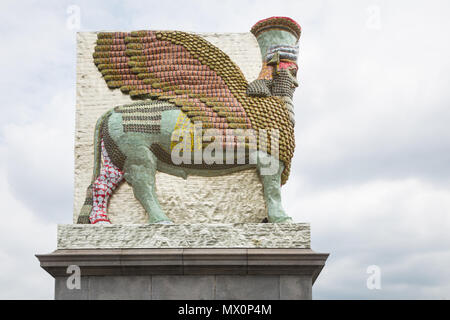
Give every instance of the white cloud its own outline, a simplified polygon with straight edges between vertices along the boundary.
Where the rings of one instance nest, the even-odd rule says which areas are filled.
[[[344,298],[439,298],[449,298],[447,289],[450,285],[450,276],[447,270],[450,257],[448,231],[450,227],[450,193],[448,189],[438,187],[420,180],[410,179],[406,180],[383,180],[325,190],[308,190],[306,186],[297,185],[297,189],[291,188],[285,194],[284,200],[290,213],[299,221],[311,221],[313,249],[319,252],[331,252],[329,262],[316,285],[316,293],[324,298],[339,297],[338,292]],[[377,265],[381,268],[383,279],[383,289],[379,291],[369,291],[365,286],[367,277],[366,268],[370,265]]]
[[[10,193],[9,186],[5,179],[0,179],[0,218],[2,222],[0,225],[0,244],[1,242],[0,253],[0,299],[53,299],[53,284],[52,277],[39,267],[39,262],[34,255],[38,253],[49,253],[55,249],[56,229],[56,223],[45,222],[38,218],[27,208]],[[5,175],[3,163],[0,173],[1,177]]]
[[[34,120],[20,125],[12,123],[4,126],[2,132],[6,153],[5,165],[7,169],[6,174],[10,189],[17,199],[26,205],[42,218],[58,222],[71,222],[73,168],[74,110],[74,99],[72,94],[62,93],[54,96],[51,101],[44,106]]]
[[[283,190],[285,207],[299,221],[312,222],[313,249],[332,253],[314,288],[314,297],[322,298],[450,298],[449,254],[450,169],[449,91],[450,47],[447,37],[450,4],[446,1],[372,1],[279,1],[275,7],[272,1],[194,1],[180,9],[180,2],[132,1],[76,1],[81,8],[81,30],[179,29],[200,32],[246,32],[257,20],[274,15],[287,15],[300,22],[304,30],[300,43],[300,87],[296,95],[296,151],[290,180]],[[56,223],[71,221],[75,65],[75,33],[66,28],[66,8],[74,2],[30,2],[26,7],[21,3],[1,1],[0,29],[4,46],[0,52],[2,115],[0,119],[0,213],[3,222],[0,226],[0,298],[53,298],[53,280],[41,269],[33,255],[52,251],[56,244]],[[366,289],[366,267],[373,264],[379,265],[382,273],[382,291]],[[380,28],[367,29],[371,6],[378,6]]]
[[[448,23],[443,12],[449,12],[433,2],[426,6],[408,3],[408,7],[384,2],[375,2],[380,8],[381,30],[371,30],[366,28],[368,2],[360,2],[352,8],[341,3],[328,3],[319,15],[322,21],[310,26],[308,18],[304,24],[304,32],[301,40],[300,89],[296,96],[297,128],[296,170],[306,172],[310,183],[359,182],[384,176],[390,178],[417,176],[434,179],[442,177],[448,178],[447,161],[450,157],[449,150],[450,132],[447,128],[450,112],[447,107],[449,98],[446,86],[450,79],[448,71],[450,62],[444,58],[450,54],[450,45],[445,41],[441,41],[445,27]]]
[[[2,142],[0,146],[2,157],[0,163],[0,217],[3,222],[0,225],[0,262],[0,299],[53,299],[53,278],[40,268],[39,262],[34,255],[48,253],[56,249],[56,223],[70,223],[72,206],[73,161],[74,103],[73,95],[69,93],[62,93],[56,95],[36,113],[33,119],[21,124],[10,123],[1,128]]]

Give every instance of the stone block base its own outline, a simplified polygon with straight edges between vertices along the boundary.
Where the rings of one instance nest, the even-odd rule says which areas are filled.
[[[196,275],[155,275],[151,276],[90,276],[82,277],[81,290],[69,290],[66,285],[67,277],[55,277],[55,299],[60,300],[69,299],[98,300],[216,300],[312,300],[312,282],[310,276],[282,275],[209,275],[204,276]]]
[[[146,248],[287,248],[310,249],[310,225],[306,223],[275,224],[271,223],[236,223],[234,224],[181,224],[165,225],[151,224],[129,225],[58,225],[58,244],[57,249],[105,249]]]
[[[42,267],[55,278],[55,299],[194,299],[262,299],[312,299],[312,286],[323,267],[329,254],[316,253],[309,249],[272,249],[244,248],[223,249],[211,248],[195,249],[191,248],[177,249],[165,248],[161,249],[81,249],[57,250],[51,254],[37,255]],[[80,288],[69,289],[68,282],[75,275],[67,273],[68,267],[73,265],[80,268]]]

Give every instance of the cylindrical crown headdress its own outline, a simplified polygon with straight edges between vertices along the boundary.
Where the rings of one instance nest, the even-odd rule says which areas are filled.
[[[301,33],[301,29],[300,25],[290,18],[286,17],[271,17],[258,22],[252,27],[251,31],[256,38],[259,44],[263,61],[263,67],[259,76],[258,79],[272,79],[273,71],[279,68],[283,69],[293,67],[297,68],[298,47],[298,43]]]

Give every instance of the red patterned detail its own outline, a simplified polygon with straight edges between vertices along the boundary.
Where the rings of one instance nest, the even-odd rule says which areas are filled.
[[[123,178],[123,172],[117,167],[112,163],[107,153],[102,139],[101,145],[103,157],[103,165],[100,174],[94,182],[93,185],[93,206],[92,211],[89,218],[92,225],[100,221],[105,221],[110,222],[107,216],[107,207],[108,201],[112,193],[116,188]]]
[[[251,32],[256,36],[263,32],[267,30],[280,28],[289,31],[295,35],[299,40],[301,33],[301,26],[294,20],[288,17],[275,16],[269,18],[258,21],[251,29]]]
[[[95,62],[111,88],[120,87],[122,91],[128,93],[134,97],[143,98],[147,96],[153,98],[174,101],[190,118],[205,121],[206,127],[214,127],[220,129],[228,128],[227,117],[234,116],[235,122],[234,127],[250,128],[251,124],[244,109],[239,102],[233,95],[224,81],[215,71],[195,57],[183,46],[164,40],[157,39],[156,32],[148,31],[139,31],[128,33],[102,33],[98,35],[99,40],[94,54]],[[197,106],[198,110],[192,110],[188,108]],[[196,45],[204,45],[201,41]]]

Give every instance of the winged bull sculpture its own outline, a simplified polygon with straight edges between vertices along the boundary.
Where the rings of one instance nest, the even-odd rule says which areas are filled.
[[[149,223],[172,223],[159,204],[155,191],[155,174],[157,170],[185,178],[189,175],[218,176],[250,168],[256,168],[262,181],[269,222],[280,223],[292,221],[282,207],[280,187],[288,180],[291,159],[294,151],[294,114],[292,100],[293,93],[298,84],[296,79],[297,69],[298,42],[301,32],[300,26],[290,18],[274,17],[257,22],[251,30],[258,41],[263,59],[262,69],[257,80],[248,83],[237,65],[222,51],[198,35],[176,31],[99,32],[93,58],[109,88],[119,90],[139,101],[130,104],[118,106],[105,113],[96,123],[94,137],[94,165],[92,181],[87,190],[86,199],[78,218],[78,223],[85,224],[110,223],[107,212],[108,200],[123,178],[132,186],[135,197],[142,204],[149,216]]]

